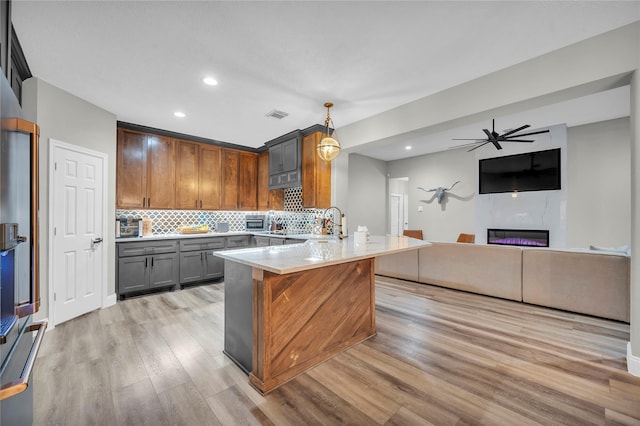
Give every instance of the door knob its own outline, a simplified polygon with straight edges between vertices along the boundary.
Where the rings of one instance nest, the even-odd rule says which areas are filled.
[[[103,239],[101,238],[96,238],[91,240],[91,250],[93,250],[94,249],[96,244],[98,244],[102,243]]]

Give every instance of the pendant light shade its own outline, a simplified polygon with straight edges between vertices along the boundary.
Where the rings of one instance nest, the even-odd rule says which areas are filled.
[[[318,156],[325,161],[331,161],[337,157],[341,149],[340,142],[333,136],[337,136],[335,133],[335,127],[333,124],[329,111],[333,104],[328,102],[323,105],[327,108],[327,116],[325,122],[325,129],[323,137],[317,147]]]

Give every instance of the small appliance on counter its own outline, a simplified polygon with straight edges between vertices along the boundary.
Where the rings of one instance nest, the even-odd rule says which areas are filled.
[[[119,216],[120,228],[120,237],[124,238],[133,237],[137,237],[141,235],[141,229],[142,225],[141,222],[141,218],[135,218],[123,216]]]
[[[225,222],[220,222],[216,224],[216,232],[224,233],[225,232],[229,232],[229,224]]]
[[[245,227],[246,231],[263,231],[267,230],[267,220],[266,215],[245,215]]]

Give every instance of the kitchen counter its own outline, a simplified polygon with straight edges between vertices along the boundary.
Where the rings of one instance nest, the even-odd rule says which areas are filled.
[[[258,268],[278,274],[285,274],[307,270],[325,266],[339,264],[386,254],[396,253],[430,245],[430,242],[404,237],[378,236],[372,236],[366,244],[356,245],[353,238],[347,238],[340,240],[334,237],[317,238],[309,234],[306,242],[294,245],[249,248],[216,252],[215,255],[245,265]]]
[[[225,336],[224,353],[249,375],[249,381],[260,393],[266,394],[320,363],[376,334],[375,319],[375,297],[374,260],[376,256],[400,252],[430,245],[429,242],[403,237],[372,236],[366,244],[354,244],[354,239],[312,238],[300,244],[217,251],[214,255],[225,259]]]

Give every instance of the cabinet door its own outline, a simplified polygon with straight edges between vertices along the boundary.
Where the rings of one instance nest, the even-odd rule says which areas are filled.
[[[180,283],[183,284],[201,281],[203,278],[203,251],[196,251],[194,252],[180,253]]]
[[[221,209],[234,210],[238,208],[239,173],[240,155],[239,151],[223,149],[222,152],[222,182]]]
[[[198,144],[185,141],[176,141],[176,171],[175,186],[176,208],[181,209],[194,209],[199,208],[200,204],[199,193],[199,155]]]
[[[171,139],[150,134],[147,138],[147,155],[148,159],[147,188],[147,208],[175,208],[175,150],[174,141]]]
[[[291,140],[281,143],[282,149],[282,171],[292,171],[298,169],[298,138],[296,138]]]
[[[302,143],[302,204],[303,208],[328,208],[331,203],[331,163],[323,161],[317,154],[317,146],[322,136],[322,132],[317,132],[312,134],[305,136]]]
[[[132,257],[119,258],[118,262],[118,291],[120,294],[147,289],[148,287],[147,270],[149,261],[147,256],[136,256]]]
[[[170,254],[165,254],[149,256],[150,260],[149,271],[149,287],[151,288],[177,285],[179,278],[179,261],[177,252]]]
[[[269,244],[270,246],[283,245],[285,244],[285,238],[269,238]]]
[[[118,208],[128,209],[131,208],[137,209],[146,207],[147,167],[146,135],[128,131],[123,129],[118,129],[117,154],[117,162],[116,191],[117,197],[116,204]]]
[[[208,210],[220,209],[221,199],[221,150],[219,147],[200,145],[199,184],[200,208]]]
[[[239,208],[246,210],[257,210],[257,169],[258,165],[257,160],[257,155],[252,153],[240,153],[239,190],[238,196],[239,200]]]
[[[204,279],[214,279],[219,278],[224,276],[224,259],[221,258],[214,255],[212,251],[203,251],[204,261]]]
[[[282,152],[282,144],[278,144],[269,148],[269,175],[276,174],[283,171]]]

